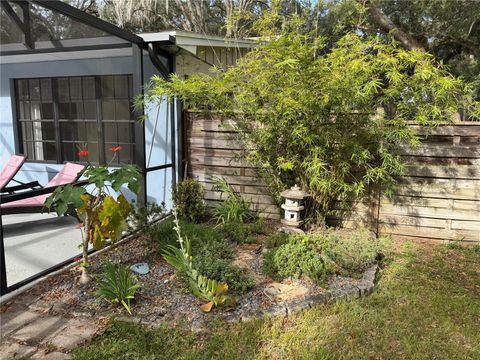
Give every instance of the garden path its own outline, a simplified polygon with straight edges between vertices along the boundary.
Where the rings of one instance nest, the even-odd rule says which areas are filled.
[[[101,327],[101,323],[90,318],[72,315],[71,317],[61,316],[54,316],[49,313],[56,304],[49,307],[43,303],[38,306],[37,298],[33,296],[19,296],[14,303],[2,306],[0,314],[1,331],[0,354],[0,360],[8,359],[23,358],[54,360],[68,359],[70,351],[77,346],[89,341]]]

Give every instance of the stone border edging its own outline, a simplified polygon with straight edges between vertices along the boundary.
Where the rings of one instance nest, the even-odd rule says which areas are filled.
[[[345,298],[359,298],[371,294],[374,288],[377,275],[379,268],[379,264],[374,264],[364,272],[362,278],[357,285],[345,285],[332,288],[320,294],[309,295],[304,298],[290,301],[271,306],[264,310],[257,310],[247,311],[239,316],[230,318],[223,319],[228,322],[233,322],[240,321],[245,322],[264,317],[281,316],[287,317],[296,312],[310,308],[315,305],[330,303]],[[136,324],[155,327],[160,323],[149,322],[135,316],[129,316],[121,315],[119,316],[114,316],[115,320]],[[190,323],[190,330],[196,332],[205,330],[205,323],[201,321],[198,323]]]
[[[358,298],[368,295],[372,292],[375,285],[376,278],[378,271],[378,264],[375,264],[365,271],[360,282],[356,285],[345,285],[335,288],[330,289],[323,293],[306,296],[305,298],[275,305],[272,306],[264,310],[251,311],[241,315],[240,320],[244,322],[249,321],[262,316],[280,316],[282,315],[287,317],[295,312],[310,308],[314,305],[319,304],[323,304],[336,301],[345,298]]]

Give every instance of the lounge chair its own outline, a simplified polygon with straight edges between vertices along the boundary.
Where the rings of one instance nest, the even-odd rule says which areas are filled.
[[[9,160],[4,166],[0,174],[0,192],[12,192],[7,189],[7,185],[11,182],[26,160],[26,155],[12,155]]]
[[[34,213],[46,211],[50,211],[50,209],[45,208],[44,205],[46,199],[51,195],[49,194],[38,195],[27,198],[6,203],[0,205],[2,215],[25,213]],[[75,183],[80,177],[85,167],[83,165],[71,163],[66,163],[63,168],[53,179],[49,181],[45,188]],[[69,215],[77,216],[74,211],[69,211]]]

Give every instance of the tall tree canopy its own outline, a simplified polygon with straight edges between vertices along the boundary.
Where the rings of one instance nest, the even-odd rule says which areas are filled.
[[[372,25],[368,32],[392,32],[395,38],[408,48],[421,48],[431,53],[448,65],[454,74],[463,76],[470,81],[480,81],[480,1],[462,0],[438,0],[434,1],[424,0],[411,1],[393,0],[357,0],[362,6],[366,6],[368,10],[368,22]],[[478,94],[480,97],[480,86],[477,85],[479,90]]]
[[[271,11],[272,3],[277,3],[282,15],[300,15],[305,21],[305,26],[326,37],[327,49],[341,37],[351,31],[357,31],[366,35],[385,37],[389,33],[407,49],[421,49],[429,52],[449,66],[450,70],[456,75],[461,75],[470,81],[480,81],[480,1],[462,0],[323,0],[316,1],[302,0],[164,0],[72,0],[72,4],[96,13],[96,7],[101,17],[120,26],[136,32],[145,31],[159,31],[167,29],[181,29],[206,34],[225,35],[231,37],[244,37],[261,35],[254,23],[267,11]],[[476,94],[480,99],[480,84]]]
[[[480,118],[478,105],[471,101],[472,87],[453,75],[428,52],[417,49],[407,50],[391,37],[368,36],[354,32],[346,34],[333,43],[296,16],[286,20],[277,8],[262,18],[258,25],[265,33],[267,41],[241,59],[237,66],[213,75],[196,74],[183,81],[174,75],[167,81],[159,77],[154,78],[154,86],[148,93],[148,101],[163,101],[165,96],[181,99],[190,108],[208,111],[210,106],[233,120],[244,146],[246,159],[257,167],[275,194],[294,183],[301,184],[312,196],[322,216],[328,211],[331,201],[361,194],[373,183],[393,184],[396,176],[403,170],[398,150],[400,146],[417,144],[418,137],[408,124],[412,120],[426,126],[433,126],[450,120],[459,107],[470,107],[473,117]]]

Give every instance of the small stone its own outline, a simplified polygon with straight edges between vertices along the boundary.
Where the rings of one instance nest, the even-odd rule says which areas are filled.
[[[166,280],[165,279],[163,283],[166,284],[170,281],[167,279]]]
[[[270,283],[265,289],[266,294],[275,298],[275,300],[281,302],[290,300],[305,296],[308,292],[308,289],[304,286],[297,283],[288,284],[276,283]]]
[[[305,233],[302,229],[285,226],[283,226],[278,229],[279,232],[289,234],[299,234],[304,235]]]
[[[263,315],[270,316],[287,316],[287,311],[284,305],[274,305],[263,311]]]
[[[317,294],[309,296],[307,300],[308,300],[309,304],[310,307],[315,305],[318,304],[323,304],[327,302],[328,300],[328,298],[327,293],[320,293],[322,294]]]
[[[357,285],[357,286],[360,291],[360,296],[364,296],[369,294],[372,292],[374,285],[373,283],[368,281],[362,280]]]
[[[375,281],[378,268],[378,265],[376,264],[364,271],[363,280],[364,280],[373,284]]]
[[[288,314],[289,315],[302,310],[310,307],[309,301],[307,300],[298,300],[296,301],[292,301],[285,304]]]
[[[141,275],[145,275],[148,274],[149,270],[149,267],[147,263],[138,263],[131,266],[130,269],[137,274]]]

